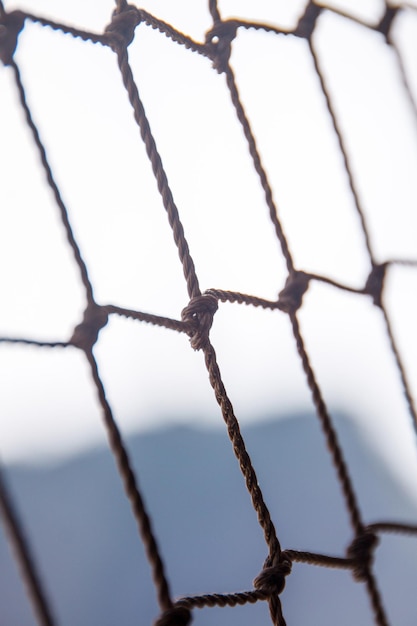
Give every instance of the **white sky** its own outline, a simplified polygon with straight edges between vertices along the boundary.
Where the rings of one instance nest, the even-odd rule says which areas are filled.
[[[114,53],[27,22],[16,55],[31,108],[92,279],[97,301],[179,318],[188,301],[182,270],[162,203],[118,71]],[[210,61],[179,46],[142,24],[129,50],[132,67],[185,229],[202,290],[212,287],[234,290],[274,299],[285,281],[285,268],[259,184],[223,78],[212,69]],[[356,287],[364,286],[370,264],[335,138],[305,40],[240,30],[230,58],[245,107],[253,126],[296,266]],[[417,125],[401,82],[394,56],[379,34],[326,11],[319,20],[315,41],[352,160],[356,183],[363,201],[377,259],[417,258]],[[1,335],[67,341],[85,305],[79,277],[17,99],[10,68],[0,67],[0,251]],[[313,282],[299,314],[307,347],[330,409],[353,414],[404,480],[417,470],[415,438],[379,311],[366,299]],[[84,355],[74,349],[51,350],[4,344],[0,346],[0,454],[7,460],[56,457],[105,438]],[[138,430],[177,420],[221,426],[222,420],[207,378],[202,355],[193,352],[185,335],[112,316],[95,349],[111,406],[124,431]],[[283,416],[292,410],[312,408],[286,315],[224,304],[216,314],[211,334],[227,390],[243,425],[266,414]],[[385,298],[415,398],[417,394],[417,270],[397,266],[390,270]],[[7,9],[17,8],[101,32],[113,9],[112,1],[20,1],[4,2]],[[211,23],[205,2],[146,1],[140,5],[201,42]],[[222,0],[219,4],[222,15],[267,21],[285,27],[293,26],[305,2]],[[410,10],[398,16],[393,35],[404,57],[410,82],[417,98],[417,13]],[[382,1],[343,1],[329,3],[372,23],[382,15]]]

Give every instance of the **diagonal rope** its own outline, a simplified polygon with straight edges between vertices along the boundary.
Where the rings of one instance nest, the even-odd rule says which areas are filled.
[[[75,239],[73,231],[70,222],[67,208],[63,200],[59,189],[55,181],[47,156],[45,148],[41,140],[39,132],[34,122],[26,100],[26,96],[17,64],[13,60],[11,67],[13,71],[21,105],[26,117],[26,121],[28,126],[32,132],[34,142],[38,150],[39,155],[46,177],[49,186],[53,194],[56,204],[59,209],[61,220],[64,226],[67,238],[80,273],[82,283],[85,289],[87,300],[93,302],[93,289],[88,274],[86,265],[82,257],[80,249]]]
[[[416,436],[417,436],[417,412],[414,400],[401,355],[396,343],[389,317],[384,306],[380,306],[384,319],[387,333],[392,353],[393,353],[401,381],[404,395],[412,421]]]
[[[50,602],[44,589],[40,574],[21,520],[9,489],[6,483],[5,470],[0,465],[0,518],[3,523],[11,545],[15,554],[15,558],[21,573],[21,577],[25,584],[35,615],[36,615],[39,626],[55,626],[56,623],[52,613]]]
[[[402,56],[400,52],[397,47],[390,38],[389,41],[392,50],[395,56],[399,70],[399,74],[409,103],[413,113],[416,124],[417,122],[417,105],[416,100],[412,92],[404,63]]]
[[[226,80],[237,115],[248,143],[250,154],[252,158],[256,172],[257,172],[263,189],[265,194],[265,200],[269,210],[269,214],[275,230],[276,235],[280,244],[282,253],[285,259],[288,271],[291,272],[294,268],[292,258],[286,238],[284,234],[283,229],[278,217],[277,207],[274,200],[272,190],[257,147],[256,141],[244,109],[241,102],[233,71],[228,64],[226,70]]]
[[[97,393],[102,412],[110,447],[113,453],[128,498],[151,566],[158,599],[161,609],[166,610],[172,608],[172,602],[168,583],[165,573],[165,569],[153,531],[151,521],[145,507],[126,447],[114,418],[111,408],[107,399],[104,386],[99,373],[96,360],[91,350],[86,350],[85,354],[90,367],[92,377]]]
[[[326,405],[319,387],[305,347],[304,341],[301,333],[296,313],[290,312],[289,316],[297,346],[298,351],[317,412],[336,471],[338,476],[349,514],[352,527],[356,535],[362,534],[364,526],[362,520],[356,496],[351,481],[346,462]]]
[[[321,69],[319,59],[315,49],[313,41],[309,38],[308,43],[315,69],[326,104],[331,121],[339,146],[348,180],[349,187],[353,197],[354,203],[361,225],[366,247],[372,266],[376,265],[371,244],[370,236],[365,217],[365,213],[356,186],[351,163],[339,123],[336,114],[328,88],[325,81],[323,73]]]
[[[214,23],[222,21],[221,20],[220,12],[219,12],[217,0],[209,0],[209,11],[213,20]]]
[[[134,116],[139,128],[157,183],[173,234],[183,268],[184,275],[187,283],[188,293],[190,298],[200,295],[200,289],[194,265],[184,233],[183,227],[179,217],[179,213],[170,189],[167,177],[150,128],[145,112],[128,60],[127,49],[117,46],[118,61],[124,85],[126,89],[134,112]]]

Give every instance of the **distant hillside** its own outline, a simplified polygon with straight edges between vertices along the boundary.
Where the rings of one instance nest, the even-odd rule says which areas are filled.
[[[150,626],[158,613],[149,568],[109,450],[94,450],[52,467],[10,467],[9,479],[33,543],[59,626]],[[179,427],[129,438],[128,444],[161,547],[174,596],[251,589],[253,578],[260,572],[267,550],[225,430],[204,430]],[[242,430],[283,548],[303,549],[342,556],[352,536],[340,491],[316,420],[310,414],[289,419],[265,422]],[[373,623],[366,594],[347,572],[295,564],[282,598],[288,626],[366,626]],[[417,522],[417,501],[412,503],[348,420],[338,420],[338,427],[366,523],[382,519]],[[383,539],[377,553],[378,576],[392,626],[416,626],[415,582],[417,578],[417,539],[389,537]],[[2,534],[0,538],[0,626],[31,626],[35,623]],[[266,604],[240,608],[194,610],[195,626],[270,626]]]

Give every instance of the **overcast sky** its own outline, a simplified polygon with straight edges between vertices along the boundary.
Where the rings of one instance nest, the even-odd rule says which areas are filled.
[[[118,71],[115,55],[108,50],[27,22],[16,53],[30,107],[45,145],[100,304],[110,303],[179,319],[188,298],[182,271],[163,206]],[[210,61],[179,46],[142,24],[129,50],[132,67],[183,223],[202,289],[216,287],[275,299],[285,281],[286,271],[260,187],[222,75],[213,71]],[[296,266],[360,289],[371,268],[340,155],[306,41],[254,31],[240,31],[233,45],[231,61],[245,108],[253,126]],[[378,33],[329,12],[322,13],[314,39],[352,160],[355,179],[364,205],[377,261],[417,257],[417,124],[399,74],[395,56]],[[0,190],[1,336],[68,340],[85,307],[80,280],[17,99],[10,68],[0,67]],[[352,414],[404,479],[417,469],[415,438],[380,313],[369,300],[315,282],[310,288],[299,316],[308,349],[330,410]],[[206,375],[202,354],[193,352],[185,335],[112,316],[94,350],[116,418],[126,432],[179,421],[221,426],[223,422]],[[1,348],[0,451],[5,460],[55,457],[105,439],[100,414],[83,354],[75,349],[53,350],[2,344]],[[282,416],[312,406],[286,315],[221,303],[211,334],[227,389],[242,425],[266,415]],[[412,388],[417,398],[417,269],[398,267],[390,270],[385,297]],[[114,8],[111,1],[9,1],[4,2],[6,9],[18,8],[101,33]],[[146,1],[140,5],[201,42],[211,25],[205,2]],[[221,13],[292,28],[305,2],[223,0]],[[397,16],[393,36],[403,57],[411,86],[417,98],[417,11],[408,10]],[[328,2],[374,24],[382,14],[382,1]]]

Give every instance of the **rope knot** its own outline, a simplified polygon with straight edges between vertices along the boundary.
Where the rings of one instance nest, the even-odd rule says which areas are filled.
[[[204,347],[208,341],[209,332],[213,322],[213,317],[218,307],[217,299],[213,295],[206,293],[192,298],[188,306],[184,308],[181,315],[182,319],[189,327],[187,331],[190,337],[191,345],[195,351]]]
[[[265,567],[255,579],[253,583],[256,589],[265,593],[268,597],[280,595],[285,586],[286,580],[286,576],[291,573],[292,565],[291,561],[283,552],[281,555],[281,561],[275,565]]]
[[[365,531],[362,535],[355,537],[347,550],[347,556],[355,562],[353,569],[353,575],[356,581],[366,581],[370,565],[371,566],[373,558],[373,551],[379,541],[377,536],[373,533],[369,531]]]
[[[188,608],[181,606],[175,606],[163,612],[153,625],[156,626],[187,626],[191,623],[191,619],[192,619],[190,610]]]
[[[231,44],[237,33],[237,24],[232,20],[228,21],[215,23],[213,27],[206,34],[206,45],[209,47],[210,55],[212,59],[213,67],[220,74],[226,71],[231,53]]]
[[[128,5],[121,11],[115,10],[112,15],[112,19],[105,29],[105,33],[109,35],[111,47],[120,46],[127,48],[133,40],[136,27],[142,20],[142,16],[139,10],[134,5]]]
[[[391,29],[394,19],[400,10],[400,6],[387,6],[385,12],[375,29],[384,35],[388,43],[390,43],[390,33]]]
[[[373,267],[368,277],[364,290],[364,292],[368,294],[372,297],[373,301],[376,306],[381,307],[382,305],[382,295],[387,265],[388,264],[384,263],[373,266]]]
[[[308,287],[310,278],[309,275],[301,271],[295,271],[290,273],[287,279],[284,289],[280,292],[277,306],[281,310],[288,313],[295,313],[300,307],[302,303],[302,298]]]
[[[322,11],[323,7],[315,4],[314,2],[310,1],[306,8],[305,13],[301,16],[293,35],[310,40],[314,31],[318,17]]]
[[[91,350],[98,338],[99,331],[108,323],[108,314],[103,308],[95,304],[91,305],[89,304],[84,312],[83,321],[75,327],[70,342],[73,345],[84,350]]]
[[[0,59],[6,67],[13,62],[13,56],[17,45],[18,37],[24,25],[25,19],[25,14],[21,11],[16,10],[9,13],[6,13],[0,17]]]

